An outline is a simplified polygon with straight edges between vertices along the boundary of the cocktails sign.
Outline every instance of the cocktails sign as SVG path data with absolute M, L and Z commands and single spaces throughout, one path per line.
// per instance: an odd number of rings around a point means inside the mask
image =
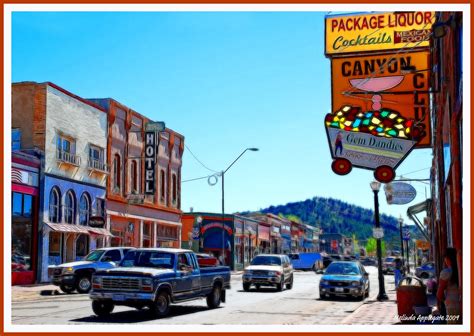
M 325 23 L 325 51 L 326 55 L 333 55 L 364 52 L 390 50 L 405 48 L 409 49 L 423 47 L 429 47 L 429 42 L 431 34 L 431 28 L 436 19 L 435 12 L 392 12 L 390 13 L 378 13 L 346 15 L 326 16 Z

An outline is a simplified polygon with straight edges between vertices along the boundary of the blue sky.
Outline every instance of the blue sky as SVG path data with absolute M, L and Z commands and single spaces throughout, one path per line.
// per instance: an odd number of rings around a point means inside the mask
M 342 178 L 331 171 L 331 158 L 324 128 L 323 120 L 331 105 L 329 60 L 324 56 L 324 12 L 151 12 L 117 13 L 14 12 L 12 16 L 12 81 L 50 81 L 82 97 L 111 97 L 154 120 L 165 121 L 167 126 L 184 135 L 186 144 L 207 167 L 219 171 L 225 169 L 246 147 L 259 147 L 259 152 L 247 152 L 225 175 L 225 212 L 252 210 L 306 199 L 314 196 L 331 197 L 368 208 L 373 208 L 373 196 L 369 184 L 373 179 L 372 171 L 356 169 Z M 211 187 L 204 179 L 182 184 L 182 209 L 187 212 L 191 206 L 196 211 L 221 212 L 221 183 Z M 431 150 L 414 150 L 397 170 L 397 174 L 410 178 L 429 178 Z M 186 149 L 183 159 L 182 179 L 187 180 L 212 174 L 194 159 Z M 387 205 L 382 191 L 380 199 L 381 212 L 394 215 L 405 214 L 408 205 Z M 410 205 L 423 201 L 429 194 L 429 185 L 414 181 L 418 196 Z

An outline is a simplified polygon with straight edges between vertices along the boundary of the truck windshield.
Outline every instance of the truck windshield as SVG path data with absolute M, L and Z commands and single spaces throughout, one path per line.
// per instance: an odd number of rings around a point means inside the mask
M 281 265 L 281 260 L 279 257 L 269 256 L 257 256 L 252 260 L 251 265 Z
M 153 251 L 129 251 L 126 255 L 124 259 L 120 264 L 120 266 L 125 267 L 145 267 L 158 268 L 173 269 L 174 261 L 174 254 L 165 252 Z
M 103 250 L 95 250 L 91 252 L 85 257 L 86 262 L 87 261 L 94 261 L 92 262 L 98 261 L 105 251 Z

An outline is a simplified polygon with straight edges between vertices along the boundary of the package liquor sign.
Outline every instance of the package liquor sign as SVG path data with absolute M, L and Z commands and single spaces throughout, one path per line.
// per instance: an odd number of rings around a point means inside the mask
M 430 46 L 431 28 L 436 19 L 435 12 L 392 12 L 388 13 L 378 13 L 346 15 L 334 15 L 326 16 L 325 21 L 325 51 L 326 55 L 335 55 L 355 53 L 402 49 L 425 48 Z
M 144 193 L 148 195 L 153 195 L 155 192 L 155 174 L 156 152 L 156 132 L 146 132 L 145 135 L 145 189 Z

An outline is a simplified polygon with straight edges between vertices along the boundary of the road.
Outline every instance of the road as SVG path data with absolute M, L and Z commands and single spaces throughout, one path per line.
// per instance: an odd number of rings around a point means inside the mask
M 116 323 L 135 324 L 175 324 L 179 325 L 194 324 L 210 325 L 223 324 L 240 324 L 249 325 L 274 324 L 301 325 L 320 324 L 338 324 L 364 302 L 341 297 L 329 300 L 320 300 L 318 286 L 321 275 L 313 272 L 306 272 L 296 271 L 293 289 L 279 292 L 269 287 L 262 287 L 258 292 L 253 288 L 248 293 L 242 290 L 241 275 L 233 275 L 231 281 L 231 289 L 227 293 L 227 303 L 223 304 L 219 308 L 211 310 L 207 308 L 205 300 L 192 301 L 171 306 L 170 313 L 166 318 L 158 319 L 150 315 L 146 310 L 140 311 L 127 307 L 116 307 L 109 318 L 98 318 L 92 313 L 90 300 L 86 294 L 66 294 L 42 297 L 37 300 L 14 302 L 12 306 L 12 323 L 25 325 L 56 324 L 79 324 L 86 325 Z M 370 266 L 365 268 L 369 274 L 371 292 L 368 300 L 373 300 L 378 292 L 377 269 Z M 393 282 L 393 275 L 388 275 L 384 277 L 386 283 Z

